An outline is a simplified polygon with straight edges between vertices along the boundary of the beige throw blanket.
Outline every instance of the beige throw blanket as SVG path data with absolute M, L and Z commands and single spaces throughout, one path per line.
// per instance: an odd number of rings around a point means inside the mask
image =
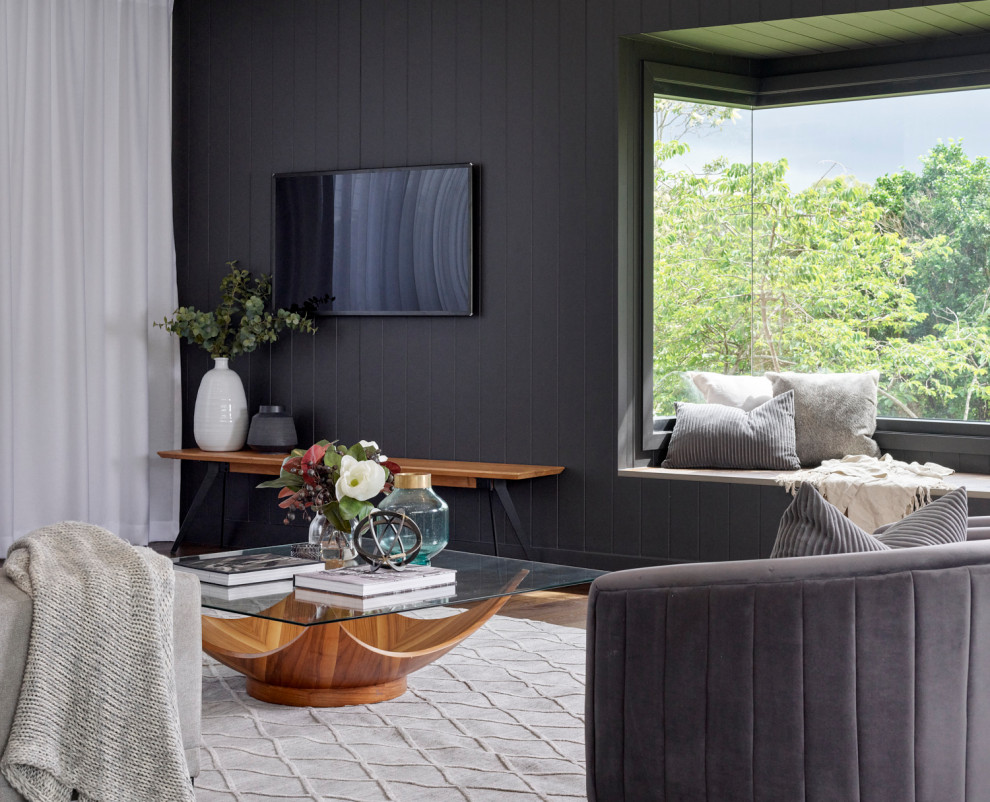
M 820 491 L 823 497 L 869 534 L 883 525 L 899 520 L 930 502 L 932 489 L 949 489 L 943 479 L 954 470 L 929 462 L 924 464 L 896 461 L 886 454 L 879 458 L 858 455 L 823 462 L 819 467 L 776 476 L 776 482 L 794 496 L 802 483 L 809 482 Z
M 170 561 L 146 548 L 133 547 L 106 530 L 87 524 L 64 522 L 34 531 L 13 544 L 4 567 L 10 579 L 33 599 L 33 615 L 27 663 L 12 727 L 0 766 L 9 783 L 30 802 L 63 802 L 77 789 L 80 802 L 194 802 L 195 796 L 187 772 L 180 734 L 173 662 L 173 608 L 174 576 Z

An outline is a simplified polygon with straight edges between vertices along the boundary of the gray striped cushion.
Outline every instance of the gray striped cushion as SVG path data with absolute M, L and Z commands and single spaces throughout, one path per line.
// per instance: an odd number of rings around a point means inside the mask
M 877 551 L 966 541 L 967 497 L 965 488 L 959 488 L 916 511 L 890 527 L 881 535 L 874 536 L 864 531 L 823 498 L 817 489 L 809 483 L 803 483 L 794 499 L 782 517 L 770 558 Z
M 800 467 L 795 448 L 794 411 L 793 392 L 787 391 L 749 411 L 719 404 L 676 403 L 676 421 L 662 468 L 675 468 L 772 469 L 779 470 L 796 469 Z
M 965 487 L 954 490 L 887 527 L 882 534 L 873 535 L 878 540 L 891 548 L 899 548 L 960 542 L 967 540 L 968 514 L 968 499 Z

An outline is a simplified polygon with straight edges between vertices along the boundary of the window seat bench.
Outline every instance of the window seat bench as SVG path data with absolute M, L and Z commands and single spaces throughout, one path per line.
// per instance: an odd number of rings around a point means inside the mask
M 765 470 L 679 469 L 672 469 L 652 467 L 619 468 L 619 476 L 634 478 L 733 484 L 744 484 L 770 486 L 776 485 L 776 477 L 797 472 Z M 945 483 L 952 489 L 965 485 L 968 497 L 990 499 L 990 475 L 974 473 L 957 472 L 945 477 Z M 933 490 L 933 495 L 941 495 L 948 491 Z

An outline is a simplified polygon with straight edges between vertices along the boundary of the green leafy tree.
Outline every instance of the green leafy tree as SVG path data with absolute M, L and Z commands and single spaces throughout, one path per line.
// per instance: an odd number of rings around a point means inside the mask
M 694 369 L 733 373 L 760 373 L 766 370 L 833 371 L 880 370 L 882 412 L 898 415 L 967 418 L 985 401 L 988 329 L 966 317 L 924 328 L 932 313 L 920 305 L 915 290 L 929 275 L 918 278 L 920 267 L 942 259 L 950 245 L 947 235 L 909 236 L 892 223 L 890 211 L 870 186 L 845 178 L 825 180 L 796 193 L 787 185 L 787 161 L 731 165 L 720 159 L 696 174 L 664 165 L 686 151 L 685 142 L 659 140 L 655 143 L 654 334 L 655 412 L 669 415 L 673 401 L 684 396 L 680 372 Z
M 913 242 L 938 241 L 940 247 L 930 249 L 919 259 L 912 285 L 920 309 L 929 315 L 918 327 L 919 333 L 933 333 L 940 325 L 964 322 L 986 324 L 990 286 L 990 164 L 985 156 L 971 159 L 964 151 L 960 140 L 938 143 L 921 159 L 922 167 L 920 174 L 906 170 L 878 178 L 871 194 L 872 201 L 886 211 L 881 224 L 886 230 L 895 231 Z

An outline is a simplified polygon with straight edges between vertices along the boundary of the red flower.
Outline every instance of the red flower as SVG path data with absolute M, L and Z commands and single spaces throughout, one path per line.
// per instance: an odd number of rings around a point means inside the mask
M 312 472 L 312 468 L 322 463 L 328 447 L 318 443 L 311 446 L 301 458 L 301 465 L 303 481 L 310 485 L 316 485 L 317 481 Z

